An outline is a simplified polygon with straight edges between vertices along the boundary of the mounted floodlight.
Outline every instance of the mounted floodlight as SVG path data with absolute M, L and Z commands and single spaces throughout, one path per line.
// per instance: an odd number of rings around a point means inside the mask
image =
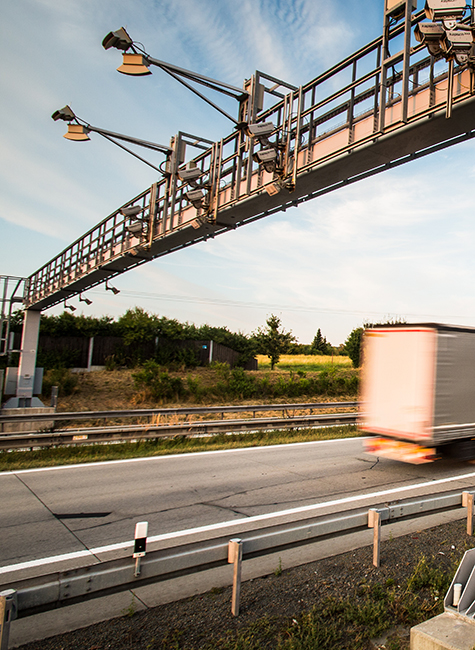
M 120 293 L 120 290 L 112 286 L 109 286 L 107 280 L 105 286 L 106 290 L 111 291 L 112 291 L 114 295 L 116 295 Z
M 456 21 L 465 15 L 466 7 L 466 0 L 426 0 L 425 7 L 425 13 L 428 19 L 434 21 L 442 21 L 447 28 L 450 29 L 454 27 Z
M 135 217 L 141 212 L 145 209 L 140 206 L 131 206 L 129 207 L 121 208 L 120 211 L 121 214 L 126 217 Z
M 126 225 L 126 230 L 130 233 L 134 235 L 137 235 L 142 233 L 143 229 L 143 223 L 140 221 L 136 221 Z
M 120 29 L 113 32 L 109 32 L 105 37 L 102 42 L 102 46 L 107 50 L 113 47 L 117 49 L 126 51 L 128 49 L 132 46 L 133 42 L 129 35 L 122 26 Z
M 142 76 L 150 74 L 149 66 L 153 65 L 158 67 L 178 81 L 234 123 L 238 127 L 242 126 L 239 122 L 211 100 L 189 84 L 190 81 L 200 84 L 233 98 L 239 102 L 242 110 L 243 103 L 249 99 L 250 95 L 248 91 L 180 67 L 151 57 L 145 50 L 141 44 L 134 43 L 123 27 L 115 32 L 111 32 L 103 39 L 103 47 L 107 49 L 114 47 L 125 52 L 131 47 L 133 53 L 124 53 L 123 65 L 118 68 L 118 72 L 136 76 Z
M 86 141 L 90 140 L 88 134 L 90 130 L 86 126 L 79 124 L 74 124 L 68 123 L 68 129 L 67 133 L 62 136 L 68 140 L 77 141 Z
M 266 147 L 270 147 L 269 137 L 275 129 L 274 123 L 270 122 L 260 122 L 262 123 L 248 124 L 247 129 L 248 135 L 257 139 L 262 146 Z
M 445 38 L 446 33 L 441 24 L 432 22 L 430 23 L 421 23 L 417 24 L 414 30 L 414 35 L 416 40 L 426 45 L 431 55 L 436 56 L 441 55 L 441 43 Z
M 67 105 L 64 107 L 54 112 L 51 117 L 54 121 L 61 120 L 69 122 L 77 118 L 71 108 Z
M 137 76 L 143 76 L 152 74 L 148 67 L 149 64 L 147 58 L 141 54 L 137 54 L 123 53 L 123 64 L 117 68 L 117 71 L 123 74 Z
M 76 311 L 76 307 L 75 307 L 72 305 L 68 305 L 65 299 L 64 303 L 64 307 L 65 309 L 69 309 L 72 312 Z
M 260 122 L 262 123 L 249 124 L 247 128 L 250 136 L 255 137 L 267 137 L 271 135 L 275 128 L 274 124 L 271 122 Z
M 93 301 L 87 298 L 88 297 L 83 298 L 81 293 L 80 295 L 79 293 L 79 301 L 81 302 L 85 302 L 88 306 L 92 304 Z
M 263 167 L 267 172 L 271 172 L 275 171 L 276 167 L 277 151 L 273 148 L 269 148 L 267 149 L 263 149 L 257 152 L 253 156 L 254 160 L 263 166 Z
M 448 30 L 446 33 L 446 38 L 442 41 L 441 46 L 442 51 L 448 55 L 453 55 L 458 63 L 463 66 L 467 63 L 472 51 L 473 39 L 472 33 L 468 31 L 454 30 Z
M 204 208 L 204 200 L 205 198 L 202 189 L 195 189 L 185 193 L 185 196 L 190 203 L 197 209 Z
M 185 169 L 178 169 L 178 176 L 182 181 L 191 185 L 196 185 L 197 179 L 201 177 L 202 171 L 197 167 L 188 167 Z

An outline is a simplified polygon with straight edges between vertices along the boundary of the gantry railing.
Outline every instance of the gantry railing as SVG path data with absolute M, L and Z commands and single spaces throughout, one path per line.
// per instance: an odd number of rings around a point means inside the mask
M 275 104 L 258 112 L 256 122 L 267 127 L 262 136 L 243 125 L 199 154 L 186 167 L 199 169 L 192 183 L 180 179 L 180 168 L 172 169 L 159 181 L 114 212 L 28 278 L 25 305 L 30 308 L 41 309 L 54 305 L 95 286 L 114 276 L 148 261 L 314 197 L 360 178 L 475 135 L 475 111 L 457 112 L 457 108 L 473 103 L 473 71 L 467 68 L 453 67 L 453 92 L 449 98 L 453 118 L 446 120 L 449 86 L 449 66 L 445 60 L 428 56 L 425 46 L 407 38 L 404 23 L 393 28 L 312 81 L 289 92 Z M 449 128 L 440 122 L 440 128 L 428 130 L 428 120 L 437 118 L 451 123 Z M 410 30 L 424 18 L 424 12 L 412 16 Z M 420 128 L 421 137 L 407 136 L 408 128 Z

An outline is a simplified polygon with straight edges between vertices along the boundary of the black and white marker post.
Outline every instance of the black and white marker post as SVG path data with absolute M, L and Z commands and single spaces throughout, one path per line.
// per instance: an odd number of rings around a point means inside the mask
M 133 558 L 136 560 L 135 565 L 135 577 L 140 576 L 140 566 L 141 558 L 146 555 L 146 546 L 148 531 L 148 522 L 144 521 L 145 522 L 137 522 L 135 529 L 135 538 Z

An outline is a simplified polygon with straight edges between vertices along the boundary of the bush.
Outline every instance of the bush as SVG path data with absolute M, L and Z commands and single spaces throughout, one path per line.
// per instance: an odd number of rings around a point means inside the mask
M 148 390 L 152 397 L 157 400 L 178 398 L 185 393 L 185 391 L 182 380 L 178 377 L 171 377 L 168 372 L 162 369 L 155 361 L 149 360 L 144 365 L 142 369 L 137 372 L 132 374 L 136 387 Z
M 54 368 L 56 369 L 51 369 L 46 372 L 43 379 L 42 395 L 49 397 L 52 386 L 58 386 L 58 394 L 61 396 L 67 396 L 72 394 L 76 388 L 79 380 L 78 376 L 66 368 Z

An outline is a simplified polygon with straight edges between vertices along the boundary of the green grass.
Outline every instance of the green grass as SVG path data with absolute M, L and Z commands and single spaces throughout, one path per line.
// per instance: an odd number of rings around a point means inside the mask
M 349 357 L 336 355 L 332 356 L 318 355 L 282 355 L 275 369 L 295 372 L 299 370 L 306 372 L 319 372 L 324 370 L 329 371 L 332 367 L 341 368 L 353 368 L 352 363 Z M 263 355 L 257 355 L 258 364 L 259 370 L 270 369 L 270 362 L 269 358 Z
M 208 437 L 192 438 L 179 437 L 166 439 L 162 438 L 133 443 L 105 444 L 50 448 L 22 451 L 0 451 L 0 471 L 11 471 L 44 467 L 143 457 L 150 457 L 164 455 L 250 447 L 334 439 L 352 437 L 359 435 L 355 425 L 313 429 L 290 430 L 227 435 L 223 434 Z

